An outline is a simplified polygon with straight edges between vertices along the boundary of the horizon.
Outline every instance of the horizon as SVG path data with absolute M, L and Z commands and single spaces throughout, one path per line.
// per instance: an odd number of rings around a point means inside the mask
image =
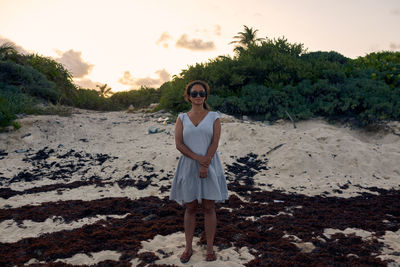
M 374 0 L 362 1 L 358 0 L 329 2 L 325 1 L 310 0 L 299 2 L 287 0 L 283 1 L 265 1 L 257 0 L 249 1 L 245 7 L 240 1 L 194 2 L 190 1 L 128 1 L 116 0 L 111 3 L 104 1 L 56 1 L 44 0 L 36 1 L 22 0 L 18 1 L 0 0 L 0 44 L 8 41 L 14 43 L 20 50 L 51 57 L 66 66 L 73 74 L 75 83 L 86 88 L 95 88 L 96 84 L 106 84 L 116 92 L 137 89 L 141 86 L 158 87 L 191 65 L 206 62 L 221 55 L 233 55 L 234 45 L 229 44 L 237 33 L 243 30 L 243 25 L 257 29 L 257 37 L 270 39 L 285 37 L 291 43 L 302 43 L 307 51 L 335 51 L 349 58 L 355 58 L 372 52 L 400 50 L 400 35 L 396 34 L 400 20 L 400 2 L 393 0 L 378 1 Z

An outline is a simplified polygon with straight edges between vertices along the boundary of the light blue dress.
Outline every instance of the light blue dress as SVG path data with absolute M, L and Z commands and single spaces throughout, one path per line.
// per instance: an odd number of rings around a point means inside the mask
M 199 172 L 200 164 L 196 161 L 182 154 L 179 159 L 175 175 L 173 180 L 169 199 L 174 200 L 180 204 L 190 202 L 197 199 L 200 204 L 202 199 L 214 200 L 217 202 L 224 202 L 228 197 L 228 193 L 225 175 L 217 151 L 212 159 L 208 169 L 208 176 L 205 178 L 199 178 Z M 180 113 L 179 117 L 183 125 L 183 142 L 193 153 L 200 155 L 205 156 L 212 141 L 213 135 L 213 129 L 214 121 L 220 117 L 218 113 L 210 111 L 196 127 L 186 113 Z

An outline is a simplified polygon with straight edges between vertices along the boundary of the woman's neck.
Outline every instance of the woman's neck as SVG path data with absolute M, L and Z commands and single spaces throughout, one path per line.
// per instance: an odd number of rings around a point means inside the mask
M 192 105 L 192 107 L 191 112 L 195 114 L 201 114 L 205 112 L 207 110 L 203 108 L 203 105 Z

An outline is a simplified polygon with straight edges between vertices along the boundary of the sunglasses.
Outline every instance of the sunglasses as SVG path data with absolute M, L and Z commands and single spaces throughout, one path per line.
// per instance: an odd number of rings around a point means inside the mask
M 207 95 L 205 91 L 197 92 L 199 91 L 192 91 L 190 94 L 190 96 L 194 98 L 198 96 L 199 95 L 201 97 L 205 97 Z

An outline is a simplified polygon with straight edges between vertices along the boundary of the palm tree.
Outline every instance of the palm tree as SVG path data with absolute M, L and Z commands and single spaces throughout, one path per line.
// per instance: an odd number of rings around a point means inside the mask
M 229 43 L 230 44 L 240 44 L 234 48 L 235 51 L 239 51 L 243 49 L 245 49 L 252 45 L 254 45 L 258 42 L 263 40 L 265 38 L 256 38 L 257 29 L 250 28 L 243 24 L 244 28 L 244 32 L 238 32 L 238 35 L 237 35 L 232 38 L 237 39 Z
M 103 97 L 105 97 L 109 95 L 109 94 L 113 94 L 114 93 L 110 90 L 112 90 L 109 86 L 107 89 L 107 84 L 105 84 L 102 86 L 97 85 L 95 86 L 99 88 L 99 95 Z
M 16 46 L 9 42 L 7 42 L 0 45 L 0 60 L 4 60 L 5 59 L 10 55 L 17 54 L 17 51 L 15 47 Z

